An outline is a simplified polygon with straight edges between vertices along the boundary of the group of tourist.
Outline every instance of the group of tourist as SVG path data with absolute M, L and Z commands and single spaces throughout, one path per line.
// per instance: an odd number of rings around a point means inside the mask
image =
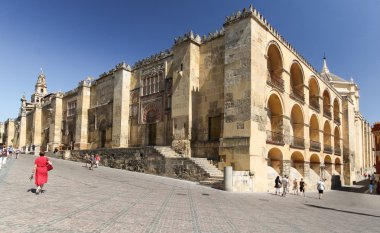
M 93 170 L 94 167 L 98 168 L 99 166 L 100 158 L 99 154 L 93 155 L 95 154 L 90 155 L 86 153 L 82 156 L 84 156 L 85 165 L 86 169 L 88 166 L 89 170 Z
M 281 176 L 277 176 L 275 180 L 275 195 L 280 195 L 284 197 L 286 197 L 287 193 L 290 193 L 290 186 L 292 182 L 292 191 L 294 195 L 299 195 L 299 193 L 303 194 L 304 198 L 307 184 L 305 182 L 302 177 L 299 182 L 297 178 L 295 178 L 291 183 L 289 180 L 288 176 L 286 175 L 281 178 L 279 177 Z M 317 182 L 317 188 L 319 196 L 319 199 L 321 199 L 324 191 L 326 187 L 325 186 L 324 181 L 325 180 L 321 179 Z

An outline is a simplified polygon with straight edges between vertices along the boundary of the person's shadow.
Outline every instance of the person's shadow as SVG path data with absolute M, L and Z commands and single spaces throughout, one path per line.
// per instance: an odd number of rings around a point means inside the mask
M 36 188 L 31 188 L 26 191 L 29 192 L 36 194 Z M 41 188 L 40 194 L 44 193 L 45 191 L 46 190 L 42 190 Z

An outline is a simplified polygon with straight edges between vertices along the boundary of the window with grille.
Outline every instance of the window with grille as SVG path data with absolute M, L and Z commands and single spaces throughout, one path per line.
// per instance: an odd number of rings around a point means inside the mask
M 77 105 L 76 101 L 72 101 L 68 103 L 67 112 L 67 116 L 71 116 L 75 115 L 76 111 L 76 103 Z

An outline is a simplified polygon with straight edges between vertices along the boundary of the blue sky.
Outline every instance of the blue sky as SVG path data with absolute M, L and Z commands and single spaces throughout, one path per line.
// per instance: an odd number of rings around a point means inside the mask
M 21 97 L 24 92 L 28 99 L 32 94 L 41 66 L 47 77 L 48 91 L 67 91 L 76 87 L 79 81 L 89 76 L 94 77 L 110 69 L 120 62 L 125 61 L 130 64 L 172 46 L 174 37 L 181 35 L 190 30 L 203 35 L 221 28 L 226 16 L 252 3 L 281 34 L 317 69 L 321 70 L 323 53 L 327 56 L 330 71 L 346 79 L 353 77 L 361 89 L 360 110 L 369 122 L 380 121 L 380 108 L 375 102 L 380 89 L 380 76 L 377 70 L 380 65 L 380 1 L 376 0 L 329 0 L 307 1 L 302 0 L 284 1 L 257 0 L 253 1 L 233 0 L 193 0 L 183 1 L 171 0 L 151 1 L 145 0 L 127 1 L 109 0 L 105 1 L 91 0 L 67 0 L 63 1 L 53 0 L 5 0 L 0 2 L 0 81 L 1 85 L 0 98 L 0 121 L 17 117 Z

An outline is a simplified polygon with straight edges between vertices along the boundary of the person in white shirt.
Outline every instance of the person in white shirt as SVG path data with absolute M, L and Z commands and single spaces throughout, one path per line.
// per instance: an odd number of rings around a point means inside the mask
M 320 179 L 317 183 L 317 188 L 319 195 L 319 199 L 322 199 L 322 196 L 325 189 L 325 185 L 323 179 Z
M 282 180 L 282 184 L 283 190 L 282 196 L 286 197 L 287 192 L 289 183 L 289 181 L 286 175 L 285 175 Z

